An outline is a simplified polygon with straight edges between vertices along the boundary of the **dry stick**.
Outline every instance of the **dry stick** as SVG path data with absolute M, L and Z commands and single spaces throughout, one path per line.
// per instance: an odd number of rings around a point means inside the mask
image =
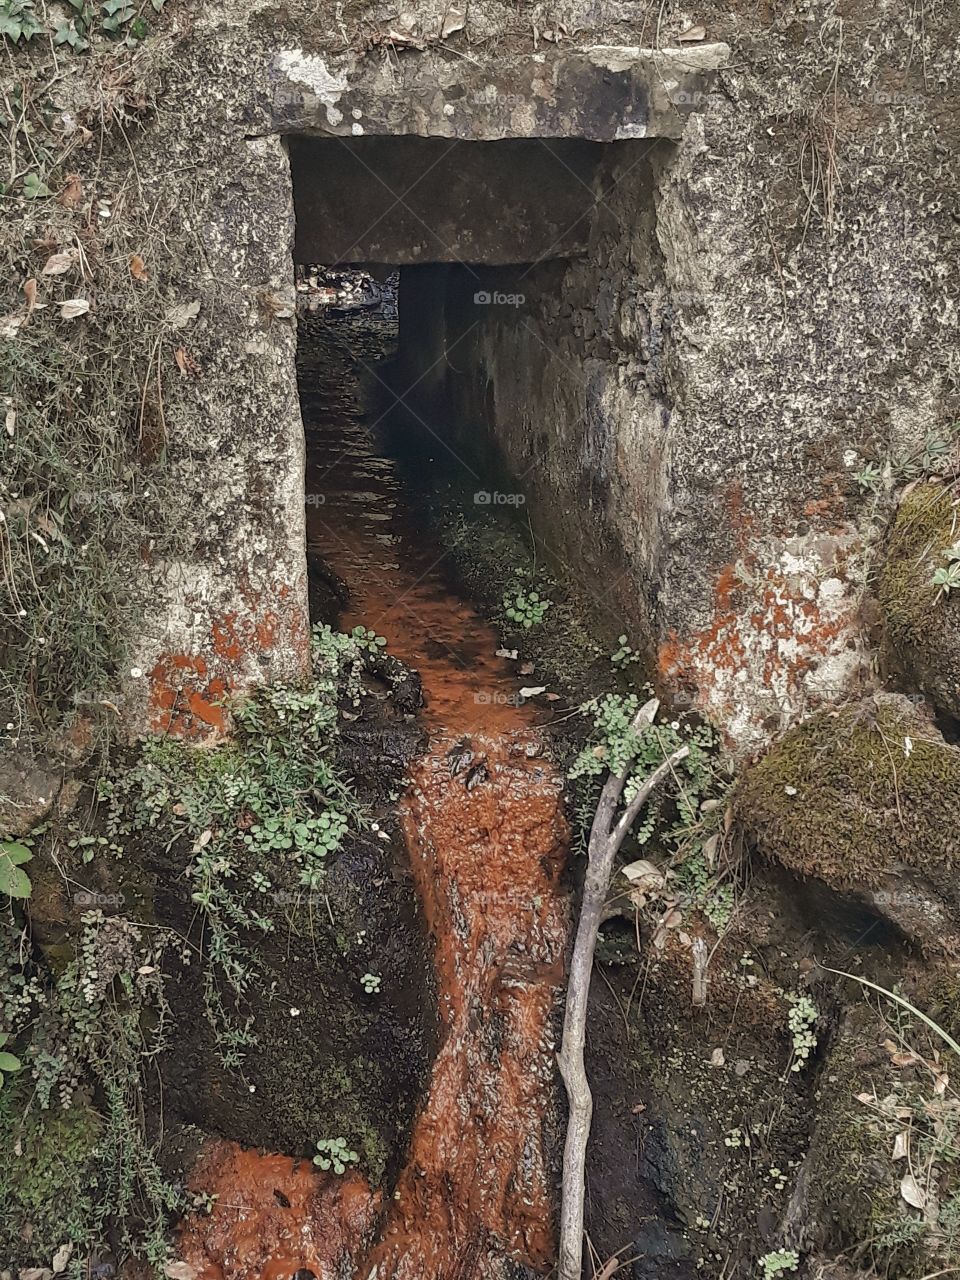
M 633 760 L 629 760 L 618 774 L 611 773 L 603 788 L 590 832 L 588 858 L 579 920 L 569 976 L 561 1047 L 558 1063 L 568 1098 L 569 1114 L 563 1161 L 558 1280 L 581 1280 L 585 1182 L 585 1159 L 591 1124 L 593 1103 L 584 1063 L 587 1008 L 595 948 L 615 856 L 643 804 L 677 764 L 690 753 L 687 745 L 675 752 L 646 779 L 617 822 L 616 812 Z M 633 725 L 638 732 L 652 723 L 660 703 L 654 698 L 639 711 Z

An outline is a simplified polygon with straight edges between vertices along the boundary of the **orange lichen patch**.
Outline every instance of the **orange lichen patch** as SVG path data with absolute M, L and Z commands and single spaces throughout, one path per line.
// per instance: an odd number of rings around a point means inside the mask
M 299 1269 L 309 1269 L 320 1280 L 341 1275 L 353 1252 L 369 1234 L 379 1210 L 379 1199 L 359 1174 L 323 1175 L 308 1162 L 244 1149 L 232 1142 L 214 1141 L 203 1151 L 191 1175 L 190 1190 L 214 1198 L 209 1214 L 188 1216 L 181 1229 L 179 1243 L 182 1258 L 195 1270 L 197 1280 L 290 1280 Z
M 795 539 L 762 571 L 755 555 L 741 561 L 739 577 L 733 565 L 725 566 L 716 584 L 713 616 L 707 627 L 685 638 L 672 633 L 658 650 L 658 669 L 666 685 L 693 691 L 695 706 L 727 729 L 732 743 L 744 745 L 760 739 L 768 716 L 784 722 L 842 691 L 843 681 L 857 665 L 855 605 L 841 576 L 829 576 L 821 553 Z M 842 572 L 843 555 L 831 544 L 830 575 Z
M 236 627 L 236 613 L 229 613 L 223 618 L 212 623 L 211 630 L 214 651 L 219 657 L 234 660 L 240 657 L 243 653 L 243 647 L 237 634 Z
M 226 728 L 226 715 L 223 707 L 218 704 L 227 692 L 227 684 L 220 676 L 207 680 L 207 663 L 203 657 L 183 654 L 163 654 L 150 672 L 150 725 L 154 731 L 174 734 L 190 739 L 202 738 L 212 731 L 221 732 Z
M 305 618 L 288 588 L 280 587 L 270 598 L 286 602 L 280 614 L 271 608 L 245 618 L 234 612 L 212 619 L 208 642 L 200 653 L 162 653 L 150 673 L 149 724 L 154 731 L 174 734 L 188 739 L 199 740 L 219 735 L 227 729 L 227 715 L 221 704 L 228 693 L 249 683 L 252 664 L 285 642 L 298 659 L 297 664 L 306 672 L 309 662 L 309 635 Z

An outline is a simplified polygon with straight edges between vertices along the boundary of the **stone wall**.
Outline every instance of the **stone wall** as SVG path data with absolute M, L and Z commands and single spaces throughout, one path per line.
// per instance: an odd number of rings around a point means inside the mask
M 169 5 L 143 48 L 65 59 L 57 92 L 67 134 L 93 102 L 105 101 L 126 129 L 74 142 L 71 160 L 94 196 L 116 189 L 148 211 L 161 191 L 203 249 L 204 271 L 188 277 L 162 246 L 170 226 L 154 221 L 154 274 L 172 307 L 199 302 L 199 313 L 162 345 L 163 401 L 173 466 L 183 485 L 180 521 L 191 549 L 174 563 L 131 562 L 131 583 L 146 578 L 144 624 L 129 653 L 122 711 L 131 730 L 173 727 L 202 734 L 221 723 L 215 703 L 225 690 L 301 672 L 306 656 L 301 434 L 293 364 L 292 197 L 282 137 L 295 133 L 419 133 L 451 138 L 573 137 L 651 143 L 642 192 L 631 177 L 602 196 L 588 253 L 556 277 L 547 265 L 530 274 L 530 334 L 518 333 L 519 316 L 489 315 L 471 341 L 474 389 L 493 381 L 492 421 L 506 457 L 534 488 L 542 536 L 584 577 L 615 581 L 616 611 L 645 629 L 665 683 L 718 720 L 744 749 L 858 682 L 868 657 L 860 635 L 863 520 L 873 507 L 853 477 L 867 460 L 878 464 L 957 416 L 957 52 L 945 3 L 926 4 L 922 27 L 911 9 L 841 0 L 771 7 L 762 2 L 700 8 L 705 41 L 680 43 L 684 16 L 670 4 L 654 15 L 628 0 L 600 7 L 572 0 L 545 11 L 495 3 L 472 5 L 463 29 L 450 29 L 448 8 L 427 3 L 402 31 L 387 5 L 349 11 L 297 2 L 280 9 L 227 2 L 216 6 Z M 555 379 L 534 361 L 540 343 L 552 343 L 563 369 Z M 40 268 L 15 258 L 14 306 L 24 278 Z M 195 361 L 201 376 L 177 370 L 178 345 Z M 98 334 L 96 308 L 81 322 Z

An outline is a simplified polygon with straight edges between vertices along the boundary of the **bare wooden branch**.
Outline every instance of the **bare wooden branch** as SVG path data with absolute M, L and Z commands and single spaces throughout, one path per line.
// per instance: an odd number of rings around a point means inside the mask
M 692 993 L 692 1002 L 695 1007 L 705 1007 L 707 996 L 707 969 L 709 961 L 709 956 L 706 941 L 701 937 L 697 937 L 692 943 L 693 970 Z
M 616 813 L 633 761 L 628 761 L 623 770 L 606 778 L 590 833 L 587 868 L 568 984 L 562 1040 L 558 1063 L 568 1098 L 569 1114 L 563 1162 L 558 1280 L 581 1280 L 586 1153 L 592 1118 L 593 1102 L 584 1063 L 587 1007 L 597 936 L 603 916 L 614 860 L 631 826 L 650 795 L 679 762 L 689 754 L 686 745 L 675 752 L 647 778 L 617 821 Z M 641 709 L 633 723 L 637 731 L 652 724 L 660 703 L 654 698 Z

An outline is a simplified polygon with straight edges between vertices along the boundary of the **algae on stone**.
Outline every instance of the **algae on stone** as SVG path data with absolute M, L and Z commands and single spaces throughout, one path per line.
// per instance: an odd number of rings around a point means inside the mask
M 896 517 L 878 587 L 886 643 L 910 677 L 942 708 L 954 715 L 960 715 L 960 599 L 931 584 L 935 570 L 946 565 L 942 554 L 960 538 L 960 521 L 951 491 L 939 485 L 921 484 L 908 493 L 902 501 Z

